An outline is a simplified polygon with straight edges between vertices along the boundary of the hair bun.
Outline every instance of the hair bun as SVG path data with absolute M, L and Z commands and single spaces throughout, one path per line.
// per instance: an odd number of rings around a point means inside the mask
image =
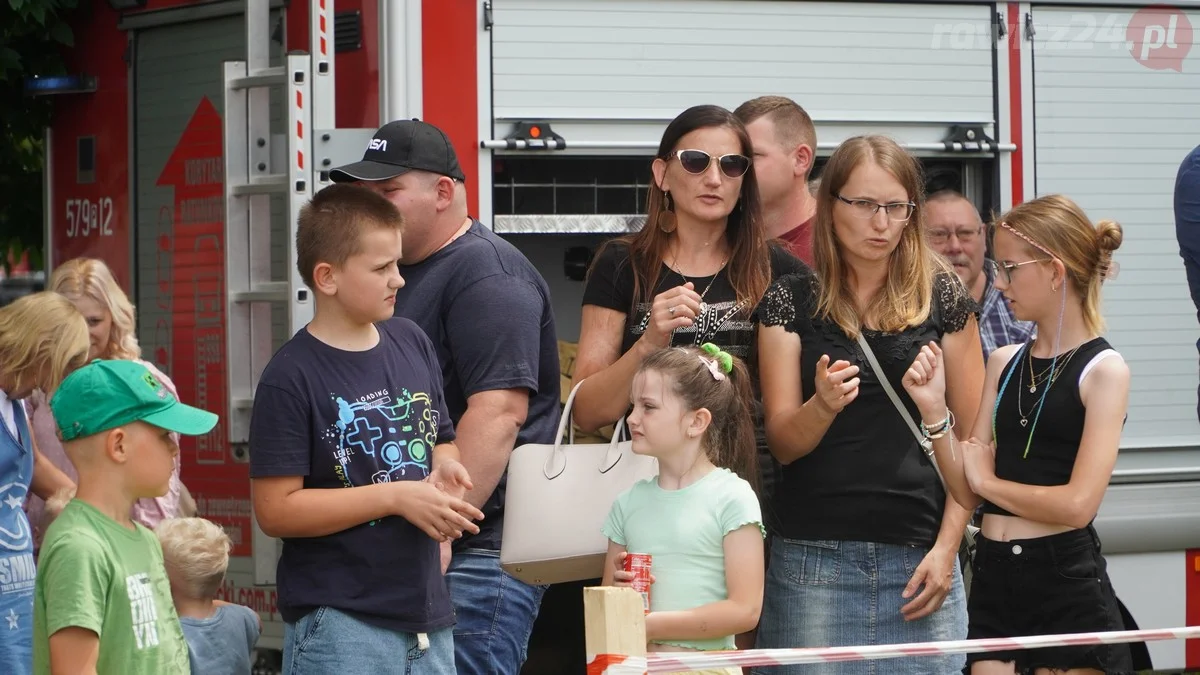
M 1101 281 L 1115 278 L 1120 267 L 1112 261 L 1113 252 L 1119 248 L 1123 240 L 1123 231 L 1121 226 L 1118 222 L 1111 220 L 1101 220 L 1096 225 L 1096 239 L 1099 250 L 1099 254 L 1097 259 L 1096 272 Z
M 1096 233 L 1097 241 L 1101 254 L 1110 254 L 1120 247 L 1123 241 L 1123 230 L 1121 226 L 1118 222 L 1111 220 L 1101 220 L 1096 225 Z

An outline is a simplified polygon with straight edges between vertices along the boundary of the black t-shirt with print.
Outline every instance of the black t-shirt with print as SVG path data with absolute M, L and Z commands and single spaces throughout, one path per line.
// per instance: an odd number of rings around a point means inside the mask
M 779 278 L 767 292 L 756 314 L 756 322 L 766 326 L 781 326 L 801 338 L 801 401 L 813 396 L 817 360 L 826 353 L 832 362 L 843 359 L 860 368 L 859 395 L 838 414 L 814 451 L 782 468 L 781 480 L 774 494 L 774 511 L 779 516 L 780 535 L 791 539 L 864 541 L 904 545 L 929 546 L 935 541 L 944 509 L 945 493 L 935 470 L 887 394 L 856 341 L 845 334 L 837 324 L 817 317 L 818 280 L 811 271 Z M 890 383 L 915 420 L 921 415 L 900 382 L 923 345 L 962 330 L 978 307 L 957 281 L 944 272 L 935 277 L 931 315 L 920 324 L 897 333 L 863 332 Z
M 740 306 L 725 270 L 706 277 L 683 277 L 663 262 L 652 297 L 690 281 L 708 307 L 694 326 L 676 329 L 672 337 L 671 346 L 699 345 L 710 341 L 732 355 L 744 360 L 750 357 L 754 340 L 754 327 L 750 319 L 754 307 Z M 605 248 L 593 263 L 585 289 L 582 304 L 600 306 L 627 314 L 622 337 L 621 354 L 627 352 L 644 333 L 647 327 L 650 303 L 639 301 L 634 309 L 634 273 L 630 260 L 628 246 L 622 242 L 615 242 Z M 771 279 L 808 268 L 780 245 L 773 242 L 770 247 Z
M 380 343 L 366 352 L 348 352 L 326 345 L 303 328 L 277 352 L 265 369 L 256 391 L 250 430 L 250 469 L 252 478 L 303 476 L 303 488 L 336 489 L 399 481 L 419 481 L 429 476 L 434 445 L 454 441 L 454 432 L 444 399 L 441 371 L 432 343 L 412 321 L 396 318 L 378 323 Z M 385 628 L 405 632 L 429 632 L 452 626 L 454 619 L 446 583 L 441 573 L 438 543 L 401 516 L 390 516 L 325 536 L 284 539 L 277 577 L 280 612 L 286 622 L 295 622 L 318 607 L 329 606 Z

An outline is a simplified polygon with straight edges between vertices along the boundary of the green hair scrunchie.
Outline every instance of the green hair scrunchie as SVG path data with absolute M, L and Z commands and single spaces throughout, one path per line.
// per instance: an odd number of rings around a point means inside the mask
M 716 345 L 712 343 L 705 343 L 700 347 L 703 351 L 713 357 L 724 373 L 731 373 L 733 369 L 733 357 L 728 353 L 722 350 Z

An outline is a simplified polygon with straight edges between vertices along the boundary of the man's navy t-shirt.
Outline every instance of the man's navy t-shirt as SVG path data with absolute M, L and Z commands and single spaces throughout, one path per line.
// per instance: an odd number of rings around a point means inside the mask
M 526 388 L 530 393 L 526 420 L 517 437 L 516 444 L 553 443 L 561 410 L 558 346 L 549 288 L 543 277 L 521 252 L 476 220 L 464 234 L 420 263 L 399 268 L 407 283 L 397 294 L 395 315 L 415 321 L 433 342 L 441 366 L 450 417 L 457 426 L 467 406 L 467 398 L 482 391 Z M 468 548 L 496 550 L 500 548 L 506 478 L 502 476 L 497 488 L 480 510 L 485 514 L 478 535 L 466 535 L 454 543 L 455 549 Z
M 421 481 L 429 475 L 434 445 L 453 441 L 454 431 L 445 405 L 439 365 L 430 340 L 409 320 L 394 318 L 378 324 L 380 343 L 368 351 L 348 352 L 329 346 L 302 329 L 274 355 L 263 374 L 255 394 L 250 433 L 251 477 L 304 476 L 303 488 L 336 489 L 399 481 Z M 455 623 L 446 584 L 440 571 L 439 544 L 401 516 L 391 516 L 326 536 L 284 539 L 277 575 L 280 612 L 286 622 L 295 622 L 318 607 L 326 606 L 357 615 L 363 620 L 395 631 L 432 632 Z

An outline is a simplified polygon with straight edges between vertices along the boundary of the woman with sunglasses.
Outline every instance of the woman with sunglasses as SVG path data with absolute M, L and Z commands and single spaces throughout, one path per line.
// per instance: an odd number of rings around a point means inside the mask
M 574 421 L 582 430 L 593 431 L 618 421 L 629 410 L 631 383 L 644 358 L 662 347 L 713 344 L 744 361 L 752 356 L 753 328 L 749 317 L 773 278 L 804 268 L 804 264 L 778 244 L 768 244 L 763 227 L 750 140 L 742 122 L 726 109 L 710 104 L 687 108 L 666 127 L 654 160 L 646 223 L 639 232 L 610 241 L 597 253 L 585 287 L 575 379 L 582 382 L 574 408 Z M 562 617 L 574 627 L 582 620 L 581 594 L 575 584 L 562 589 L 552 588 L 543 607 L 555 605 L 557 596 L 568 594 L 572 617 Z M 773 474 L 760 419 L 756 423 L 764 471 L 760 494 L 770 489 Z
M 960 419 L 974 419 L 982 387 L 983 367 L 975 304 L 951 268 L 924 243 L 922 180 L 920 163 L 887 137 L 867 136 L 848 139 L 833 153 L 822 174 L 814 230 L 814 270 L 782 277 L 770 287 L 756 315 L 763 401 L 771 453 L 784 465 L 773 503 L 780 530 L 772 543 L 758 648 L 816 647 L 911 643 L 965 638 L 967 626 L 966 605 L 957 554 L 969 513 L 948 497 L 933 466 L 883 384 L 885 378 L 910 416 L 920 414 L 901 386 L 902 378 L 926 342 L 939 341 L 944 349 L 949 408 Z M 754 670 L 764 675 L 807 673 L 959 673 L 963 656 L 889 659 L 885 668 L 867 661 Z M 876 372 L 859 343 L 861 335 L 883 371 Z M 949 433 L 952 421 L 943 419 L 930 433 Z
M 748 359 L 753 348 L 752 327 L 748 319 L 773 278 L 805 267 L 780 246 L 770 245 L 765 240 L 749 137 L 743 124 L 728 110 L 708 104 L 687 109 L 667 126 L 652 164 L 653 184 L 649 190 L 647 222 L 639 232 L 610 241 L 601 249 L 591 267 L 584 294 L 576 379 L 585 381 L 578 392 L 574 421 L 584 430 L 594 430 L 617 421 L 628 410 L 630 385 L 644 357 L 663 347 L 713 343 L 739 359 Z
M 989 357 L 982 405 L 968 442 L 952 445 L 949 437 L 933 443 L 951 491 L 963 506 L 984 505 L 969 606 L 971 639 L 1118 630 L 1125 627 L 1092 524 L 1111 478 L 1128 404 L 1130 370 L 1102 336 L 1100 285 L 1115 272 L 1110 258 L 1123 239 L 1120 225 L 1108 220 L 1094 226 L 1077 204 L 1060 195 L 1049 195 L 1020 204 L 1002 217 L 994 233 L 996 283 L 1019 319 L 1037 322 L 1036 338 L 1028 343 L 1000 348 Z M 1028 672 L 1125 673 L 1133 671 L 1128 644 L 1065 647 L 969 655 L 972 675 L 999 675 Z M 945 414 L 941 354 L 929 347 L 905 380 L 926 421 Z

